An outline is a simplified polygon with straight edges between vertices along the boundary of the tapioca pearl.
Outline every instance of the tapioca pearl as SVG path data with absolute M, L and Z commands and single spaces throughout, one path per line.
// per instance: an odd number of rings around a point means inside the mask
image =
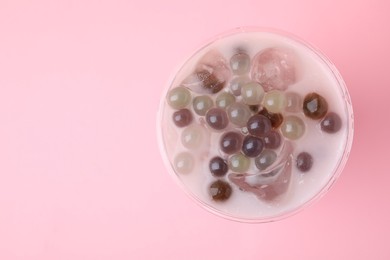
M 242 153 L 247 156 L 250 157 L 255 157 L 259 155 L 262 151 L 264 147 L 263 139 L 262 141 L 260 138 L 253 136 L 249 135 L 244 138 L 242 148 Z
M 250 159 L 241 153 L 238 153 L 233 155 L 229 158 L 228 163 L 229 169 L 234 172 L 244 173 L 244 172 L 248 171 L 248 170 L 250 166 Z
M 251 112 L 248 106 L 242 103 L 240 103 L 236 102 L 227 107 L 227 111 L 228 117 L 231 123 L 237 126 L 242 127 L 246 126 L 247 122 L 251 115 Z
M 305 130 L 305 125 L 302 119 L 296 116 L 286 116 L 281 126 L 281 131 L 284 137 L 291 140 L 296 140 L 300 138 L 304 134 Z
M 201 95 L 203 96 L 198 96 L 194 98 L 193 103 L 193 108 L 194 112 L 200 116 L 204 116 L 209 109 L 213 106 L 213 101 L 210 96 L 205 95 Z
M 173 121 L 177 127 L 183 127 L 187 126 L 192 122 L 193 118 L 192 114 L 190 110 L 184 108 L 174 112 L 172 116 Z
M 258 105 L 250 105 L 248 106 L 250 110 L 250 111 L 254 113 L 258 113 L 260 108 L 260 106 Z
M 235 132 L 227 132 L 222 135 L 220 141 L 220 147 L 221 151 L 227 154 L 233 154 L 237 152 L 241 149 L 243 140 L 243 138 L 242 134 Z
M 259 137 L 263 136 L 266 133 L 271 130 L 272 126 L 270 120 L 266 117 L 262 115 L 257 114 L 249 118 L 247 122 L 247 126 L 248 132 L 252 135 Z
M 265 148 L 271 149 L 275 149 L 279 148 L 282 142 L 282 138 L 278 131 L 271 130 L 263 136 L 262 140 L 263 140 Z
M 341 129 L 342 123 L 341 119 L 339 115 L 333 112 L 330 112 L 323 118 L 320 124 L 321 126 L 322 131 L 323 131 L 330 134 L 338 132 Z
M 217 177 L 221 177 L 225 175 L 226 174 L 228 170 L 228 166 L 226 162 L 222 158 L 217 156 L 212 158 L 209 163 L 209 169 L 213 176 Z
M 188 148 L 189 149 L 196 149 L 200 147 L 204 139 L 204 132 L 202 128 L 198 125 L 192 124 L 185 128 L 182 132 L 181 137 L 181 141 L 184 147 Z
M 235 102 L 235 96 L 232 94 L 228 92 L 221 92 L 216 98 L 216 106 L 220 108 L 225 109 L 230 105 Z
M 286 100 L 283 92 L 278 90 L 273 90 L 268 92 L 264 94 L 263 104 L 264 106 L 269 112 L 274 113 L 279 113 L 283 111 L 285 106 L 286 106 Z
M 312 119 L 319 119 L 323 118 L 326 114 L 328 110 L 328 105 L 326 99 L 320 95 L 316 93 L 310 93 L 305 96 L 305 97 L 303 101 L 303 111 L 306 116 Z
M 281 125 L 283 121 L 283 117 L 281 113 L 275 113 L 267 112 L 269 111 L 265 108 L 264 108 L 257 113 L 260 114 L 268 118 L 271 122 L 272 128 L 276 129 L 277 128 Z
M 264 150 L 263 150 L 259 156 L 255 158 L 255 163 L 256 167 L 260 170 L 264 170 L 274 163 L 277 157 L 277 153 L 271 150 L 266 149 Z
M 297 156 L 296 161 L 296 166 L 301 172 L 305 172 L 309 171 L 312 167 L 313 163 L 313 158 L 309 153 L 305 152 L 302 152 Z
M 169 91 L 167 97 L 167 101 L 170 106 L 174 109 L 179 109 L 184 108 L 190 104 L 191 100 L 191 95 L 190 91 L 186 88 L 181 86 L 174 88 Z
M 174 167 L 177 173 L 183 174 L 187 174 L 191 172 L 193 170 L 194 166 L 194 158 L 192 154 L 188 152 L 183 152 L 176 155 L 176 157 L 174 159 Z
M 216 201 L 221 201 L 219 202 L 226 201 L 230 197 L 232 193 L 232 189 L 229 183 L 226 182 L 222 180 L 215 180 L 209 187 L 209 193 L 213 200 Z
M 250 58 L 248 54 L 244 53 L 238 53 L 234 55 L 233 55 L 230 60 L 230 66 L 234 74 L 241 75 L 249 72 L 250 66 Z
M 302 108 L 303 104 L 302 97 L 298 93 L 292 92 L 286 92 L 285 94 L 286 102 L 285 111 L 290 112 L 300 112 Z
M 222 130 L 226 128 L 229 122 L 229 120 L 226 111 L 220 108 L 211 108 L 211 109 L 207 111 L 205 116 L 207 124 L 212 128 L 216 130 Z
M 240 96 L 241 94 L 241 90 L 242 86 L 250 82 L 251 81 L 249 77 L 247 76 L 239 76 L 232 79 L 229 84 L 229 88 L 232 94 L 236 96 Z
M 241 87 L 241 95 L 244 102 L 245 103 L 249 105 L 257 105 L 261 104 L 262 101 L 264 96 L 264 90 L 260 84 L 256 82 L 251 82 L 246 84 Z

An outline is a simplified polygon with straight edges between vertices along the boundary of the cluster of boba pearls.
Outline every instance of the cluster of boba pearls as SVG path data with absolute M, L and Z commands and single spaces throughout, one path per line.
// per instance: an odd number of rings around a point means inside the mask
M 324 133 L 331 134 L 340 130 L 342 123 L 338 114 L 329 111 L 328 102 L 320 93 L 308 93 L 302 96 L 288 88 L 297 81 L 294 63 L 294 55 L 288 51 L 271 48 L 259 51 L 252 59 L 245 51 L 239 50 L 231 57 L 229 62 L 215 50 L 201 58 L 193 73 L 180 85 L 170 90 L 167 96 L 167 102 L 174 111 L 172 115 L 172 123 L 181 130 L 181 143 L 186 150 L 176 155 L 173 163 L 176 171 L 181 174 L 191 174 L 194 168 L 195 160 L 193 151 L 199 148 L 207 131 L 219 134 L 219 153 L 212 156 L 206 160 L 210 174 L 214 180 L 208 185 L 208 192 L 213 201 L 226 201 L 233 193 L 232 185 L 237 185 L 227 177 L 228 173 L 260 175 L 274 177 L 275 173 L 268 171 L 282 153 L 285 142 L 294 143 L 304 136 L 306 129 L 305 120 L 316 120 Z M 309 172 L 314 162 L 312 155 L 304 151 L 295 156 L 293 161 L 296 168 L 303 173 Z M 253 162 L 256 167 L 256 172 L 250 172 L 250 166 Z M 271 199 L 282 194 L 274 194 Z M 269 181 L 266 186 L 273 184 Z M 289 167 L 284 167 L 285 172 Z M 239 187 L 242 191 L 246 188 Z

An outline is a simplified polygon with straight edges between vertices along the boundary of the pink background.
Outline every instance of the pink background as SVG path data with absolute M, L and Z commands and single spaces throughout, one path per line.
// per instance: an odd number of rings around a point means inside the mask
M 290 0 L 280 1 L 212 1 L 208 0 L 186 1 L 181 0 L 149 1 L 28 1 L 0 0 L 0 260 L 115 259 L 345 259 L 390 259 L 390 217 L 390 192 L 388 120 L 390 76 L 389 68 L 390 56 L 390 6 L 386 0 L 335 1 Z M 350 159 L 338 182 L 322 200 L 296 215 L 278 222 L 266 224 L 241 224 L 217 217 L 199 207 L 177 186 L 164 167 L 158 150 L 156 134 L 156 116 L 162 91 L 177 66 L 201 44 L 216 34 L 241 25 L 257 25 L 274 27 L 292 32 L 320 48 L 336 64 L 348 85 L 355 111 L 355 137 Z

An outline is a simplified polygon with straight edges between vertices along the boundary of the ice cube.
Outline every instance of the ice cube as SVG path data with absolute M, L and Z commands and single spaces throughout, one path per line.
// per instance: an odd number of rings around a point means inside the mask
M 292 167 L 292 146 L 290 142 L 285 142 L 284 146 L 275 162 L 271 166 L 267 167 L 266 171 L 260 171 L 256 174 L 240 173 L 231 173 L 228 177 L 231 182 L 236 185 L 242 190 L 253 193 L 260 199 L 270 201 L 285 193 L 288 189 L 290 183 Z
M 182 84 L 186 87 L 197 93 L 206 94 L 213 94 L 217 93 L 224 88 L 226 84 L 231 78 L 231 73 L 228 62 L 226 60 L 219 51 L 211 50 L 204 55 L 198 62 L 193 73 L 184 80 Z
M 260 52 L 254 57 L 251 70 L 251 75 L 252 79 L 260 83 L 263 87 L 265 91 L 269 91 L 273 89 L 282 90 L 286 90 L 289 85 L 293 84 L 296 80 L 295 57 L 293 53 L 288 50 L 284 50 L 273 48 L 268 48 Z

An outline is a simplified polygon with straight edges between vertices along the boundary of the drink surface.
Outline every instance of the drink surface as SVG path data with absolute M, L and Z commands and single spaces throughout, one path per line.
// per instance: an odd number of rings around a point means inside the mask
M 218 213 L 232 218 L 246 220 L 262 220 L 275 218 L 294 211 L 317 196 L 333 181 L 339 167 L 345 156 L 351 124 L 348 95 L 340 80 L 328 63 L 309 47 L 289 37 L 267 32 L 243 32 L 217 39 L 200 50 L 187 61 L 178 72 L 170 85 L 162 107 L 161 126 L 163 147 L 172 170 L 186 190 L 203 205 Z M 281 114 L 280 120 L 272 121 L 270 127 L 263 127 L 264 133 L 252 129 L 248 122 L 269 114 Z M 232 132 L 240 135 L 238 151 L 234 148 L 232 153 L 220 146 L 225 134 Z M 272 161 L 269 169 L 266 164 L 267 153 L 276 156 Z M 276 132 L 275 139 L 268 133 Z M 235 87 L 235 82 L 240 82 L 239 87 Z M 244 106 L 242 110 L 234 108 Z M 270 192 L 267 186 L 273 186 Z

